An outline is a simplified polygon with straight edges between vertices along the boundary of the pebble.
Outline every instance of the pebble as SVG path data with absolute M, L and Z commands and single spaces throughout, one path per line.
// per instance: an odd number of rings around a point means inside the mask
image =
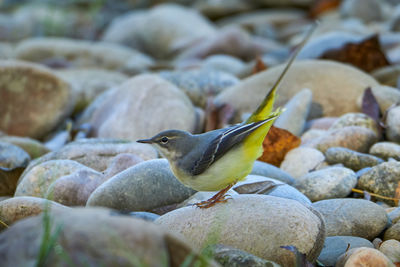
M 398 208 L 394 208 L 392 211 L 388 212 L 388 216 L 390 219 L 392 223 L 397 223 L 400 219 L 400 207 L 396 207 Z
M 314 104 L 311 108 L 309 118 L 313 118 L 325 116 L 338 116 L 350 112 L 356 112 L 359 110 L 356 104 L 356 100 L 364 91 L 368 86 L 377 86 L 378 84 L 372 77 L 354 68 L 347 65 L 330 61 L 316 60 L 304 60 L 293 64 L 287 76 L 282 82 L 279 91 L 279 98 L 277 99 L 276 106 L 281 106 L 299 91 L 304 88 L 308 88 L 312 91 Z M 237 85 L 229 88 L 218 95 L 215 101 L 218 106 L 218 104 L 229 103 L 238 113 L 238 119 L 244 113 L 252 113 L 254 109 L 261 101 L 275 82 L 277 78 L 285 66 L 281 65 L 269 69 L 246 79 Z
M 400 161 L 400 145 L 396 143 L 392 142 L 380 142 L 376 143 L 370 148 L 369 153 L 378 157 L 380 157 L 386 160 L 390 158 Z
M 97 96 L 103 92 L 108 89 L 119 85 L 128 79 L 128 76 L 116 71 L 105 70 L 99 69 L 79 69 L 72 69 L 60 70 L 56 73 L 65 80 L 69 82 L 78 95 L 76 104 L 74 110 L 76 112 L 82 111 L 85 107 L 89 105 Z
M 0 221 L 4 223 L 8 226 L 10 226 L 16 222 L 25 218 L 37 215 L 41 213 L 48 207 L 53 210 L 60 211 L 69 209 L 68 207 L 64 206 L 53 201 L 41 198 L 26 196 L 20 197 L 14 197 L 1 201 L 0 202 Z M 0 222 L 0 231 L 4 230 L 7 228 Z
M 387 240 L 382 243 L 379 248 L 379 251 L 386 255 L 393 263 L 398 264 L 400 263 L 400 241 L 392 239 L 388 240 Z
M 294 266 L 294 255 L 279 246 L 291 244 L 307 255 L 308 260 L 313 261 L 317 258 L 322 248 L 324 240 L 324 223 L 319 214 L 296 201 L 282 198 L 262 195 L 238 195 L 224 203 L 218 204 L 207 209 L 200 209 L 192 206 L 178 209 L 168 213 L 157 219 L 156 223 L 171 231 L 180 233 L 193 243 L 194 247 L 201 248 L 205 245 L 218 243 L 240 249 L 264 259 L 271 260 L 283 266 Z
M 340 167 L 328 167 L 321 170 L 311 172 L 297 178 L 294 185 L 297 189 L 308 197 L 312 202 L 327 199 L 338 198 L 342 198 L 347 196 L 351 193 L 351 189 L 354 188 L 357 183 L 357 177 L 355 173 L 351 170 L 346 168 Z
M 326 266 L 335 266 L 337 259 L 350 248 L 351 249 L 361 247 L 365 247 L 374 248 L 374 245 L 368 240 L 363 238 L 352 236 L 328 236 L 325 240 L 324 246 L 317 260 Z
M 196 40 L 210 36 L 216 35 L 216 27 L 203 16 L 195 10 L 179 5 L 166 3 L 157 5 L 147 11 L 135 11 L 116 18 L 105 31 L 102 38 L 103 41 L 121 43 L 143 51 L 158 59 L 167 59 L 172 57 L 178 52 Z
M 344 267 L 371 266 L 394 267 L 393 263 L 382 253 L 378 250 L 373 248 L 366 248 L 363 247 L 351 249 L 339 257 L 335 266 L 336 267 Z
M 50 160 L 37 165 L 29 170 L 27 170 L 22 174 L 20 178 L 15 192 L 15 196 L 32 196 L 44 198 L 51 197 L 46 194 L 50 185 L 55 181 L 61 177 L 75 172 L 79 170 L 86 170 L 90 171 L 91 169 L 75 161 L 71 160 Z
M 13 144 L 21 148 L 28 153 L 31 159 L 34 159 L 39 157 L 49 152 L 49 149 L 45 147 L 42 143 L 34 139 L 28 137 L 10 136 L 0 136 L 0 142 L 5 142 Z
M 354 151 L 346 148 L 338 147 L 331 147 L 325 151 L 326 161 L 330 164 L 338 164 L 338 163 L 342 164 L 346 167 L 356 171 L 367 167 L 371 167 L 379 164 L 385 161 L 380 158 L 367 154 Z
M 395 161 L 391 162 L 386 162 L 375 166 L 369 171 L 360 176 L 357 187 L 364 190 L 377 194 L 388 197 L 393 197 L 400 181 L 400 162 Z M 384 201 L 392 205 L 393 201 Z
M 331 147 L 342 147 L 350 149 L 355 151 L 364 153 L 368 152 L 371 146 L 378 141 L 376 134 L 371 130 L 363 127 L 357 126 L 349 126 L 342 128 L 328 131 L 328 132 L 307 145 L 317 148 L 317 149 L 324 153 Z
M 154 266 L 164 266 L 166 258 L 176 266 L 180 265 L 189 257 L 200 260 L 199 255 L 188 243 L 172 233 L 167 232 L 152 223 L 126 216 L 118 216 L 108 209 L 77 208 L 66 211 L 57 212 L 52 210 L 49 214 L 54 227 L 61 225 L 59 233 L 52 231 L 50 237 L 63 237 L 57 239 L 57 243 L 64 253 L 58 253 L 46 258 L 46 264 L 54 266 L 65 262 L 65 255 L 69 256 L 69 262 L 75 263 L 79 266 L 87 264 L 91 266 L 126 266 L 131 265 Z M 15 224 L 0 235 L 0 242 L 8 246 L 0 246 L 0 253 L 2 257 L 2 266 L 6 267 L 17 266 L 26 266 L 40 258 L 39 253 L 42 242 L 44 224 L 43 226 L 44 216 L 36 216 L 22 221 Z M 210 260 L 209 266 L 215 267 L 219 265 Z M 110 240 L 117 241 L 110 246 Z
M 389 141 L 400 143 L 400 106 L 396 106 L 396 107 L 389 109 L 386 119 L 386 136 Z
M 312 101 L 312 94 L 311 90 L 307 89 L 303 89 L 297 93 L 286 103 L 284 107 L 285 111 L 278 117 L 274 123 L 274 126 L 287 130 L 296 136 L 300 136 L 303 132 L 305 128 L 306 121 L 311 107 Z
M 307 206 L 311 205 L 311 201 L 307 197 L 294 187 L 286 184 L 278 180 L 261 176 L 253 175 L 248 175 L 244 181 L 240 181 L 231 188 L 240 194 L 259 194 L 285 198 L 295 200 Z
M 138 156 L 134 154 L 128 153 L 121 153 L 114 157 L 110 162 L 107 168 L 103 173 L 104 175 L 107 179 L 112 177 L 117 174 L 127 169 L 128 168 L 133 166 L 139 163 L 143 162 L 143 159 Z
M 146 55 L 130 48 L 116 44 L 104 42 L 94 42 L 83 40 L 78 40 L 65 38 L 44 37 L 38 38 L 27 39 L 19 43 L 15 50 L 16 58 L 22 60 L 40 63 L 50 63 L 57 60 L 60 64 L 77 68 L 99 68 L 124 72 L 128 74 L 137 74 L 145 71 L 154 64 L 153 59 Z M 132 67 L 131 62 L 136 62 Z
M 231 74 L 225 72 L 212 70 L 191 70 L 189 71 L 166 71 L 160 72 L 160 76 L 174 84 L 184 92 L 190 99 L 194 105 L 204 108 L 206 107 L 208 98 L 216 95 L 224 90 L 224 89 L 239 83 L 239 79 Z
M 149 211 L 153 209 L 181 202 L 195 193 L 195 191 L 185 186 L 178 181 L 173 174 L 166 159 L 156 159 L 143 162 L 131 167 L 109 179 L 97 188 L 90 196 L 86 206 L 101 206 L 115 209 L 123 211 Z
M 318 118 L 307 121 L 306 126 L 307 130 L 308 129 L 314 130 L 312 129 L 321 130 L 327 130 L 339 119 L 336 117 L 321 117 L 323 118 Z
M 377 136 L 378 138 L 381 135 L 377 124 L 372 118 L 365 114 L 361 113 L 347 113 L 334 122 L 330 128 L 331 129 L 339 129 L 344 128 L 350 126 L 354 126 L 363 127 L 372 130 Z
M 359 19 L 365 22 L 379 21 L 384 18 L 384 12 L 382 4 L 379 0 L 344 0 L 340 6 L 340 12 L 343 17 L 354 17 Z
M 91 169 L 81 169 L 61 177 L 54 181 L 49 187 L 46 194 L 49 198 L 58 203 L 62 204 L 66 206 L 85 206 L 88 199 L 92 192 L 105 181 L 108 180 L 103 174 Z
M 304 175 L 317 168 L 320 164 L 324 162 L 325 158 L 322 152 L 316 149 L 308 147 L 298 147 L 289 151 L 286 155 L 280 166 L 280 168 L 288 173 L 293 176 L 296 180 L 300 177 Z
M 2 95 L 2 105 L 0 105 L 0 130 L 10 135 L 25 136 L 35 138 L 40 138 L 47 134 L 60 124 L 65 117 L 70 115 L 75 104 L 75 96 L 74 92 L 68 83 L 56 75 L 53 71 L 38 64 L 35 64 L 12 60 L 0 61 L 0 95 Z
M 221 71 L 229 73 L 236 76 L 246 67 L 245 63 L 241 60 L 235 57 L 227 55 L 221 54 L 215 54 L 217 55 L 212 55 L 204 59 L 201 64 L 201 68 L 203 69 Z
M 219 244 L 208 248 L 212 254 L 214 259 L 224 267 L 277 267 L 281 266 L 274 262 L 260 258 L 256 256 L 239 249 Z
M 197 124 L 194 106 L 186 95 L 174 85 L 154 74 L 142 74 L 134 77 L 128 80 L 120 86 L 113 89 L 101 103 L 91 103 L 96 107 L 88 123 L 93 127 L 93 136 L 103 138 L 120 138 L 135 141 L 139 139 L 148 138 L 164 130 L 171 129 L 178 129 L 193 132 Z M 151 119 L 147 118 L 151 113 Z
M 373 94 L 375 98 L 378 103 L 380 110 L 380 111 L 383 115 L 393 104 L 400 103 L 400 90 L 396 88 L 387 86 L 377 86 L 371 88 Z M 360 104 L 360 108 L 361 106 L 361 98 L 362 100 L 361 96 L 359 100 Z
M 271 164 L 256 160 L 253 165 L 253 168 L 250 174 L 254 175 L 258 175 L 272 178 L 280 181 L 290 185 L 294 183 L 294 178 L 289 174 L 280 168 L 277 167 Z
M 384 236 L 384 240 L 388 240 L 393 239 L 400 241 L 400 221 L 397 221 L 396 223 L 391 226 L 385 231 Z
M 153 222 L 158 218 L 161 216 L 150 212 L 130 212 L 128 215 L 132 217 L 141 219 L 146 221 Z
M 25 172 L 30 170 L 35 166 L 46 161 L 58 159 L 68 159 L 76 161 L 97 171 L 102 171 L 106 170 L 118 155 L 127 153 L 136 155 L 137 156 L 144 160 L 154 159 L 158 157 L 158 153 L 152 146 L 124 140 L 112 139 L 101 139 L 92 138 L 88 139 L 82 139 L 67 144 L 57 151 L 52 152 L 45 155 L 32 162 L 27 168 Z
M 10 143 L 0 141 L 0 196 L 13 195 L 16 190 L 17 182 L 21 174 L 30 161 L 30 157 L 24 150 L 17 146 Z
M 331 236 L 344 235 L 361 237 L 370 240 L 378 236 L 379 233 L 386 227 L 388 220 L 385 210 L 378 205 L 370 201 L 361 199 L 340 198 L 336 199 L 323 200 L 313 203 L 311 206 L 322 214 L 326 224 L 326 235 Z

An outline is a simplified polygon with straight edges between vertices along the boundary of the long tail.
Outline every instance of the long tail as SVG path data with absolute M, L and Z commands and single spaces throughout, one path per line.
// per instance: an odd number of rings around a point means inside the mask
M 245 123 L 250 123 L 266 119 L 273 116 L 277 117 L 283 111 L 279 109 L 273 112 L 272 111 L 275 100 L 276 94 L 277 89 L 294 61 L 301 50 L 308 41 L 318 24 L 319 23 L 314 23 L 311 28 L 307 33 L 305 37 L 291 57 L 283 71 L 275 83 L 272 88 L 262 102 L 258 107 L 246 121 Z

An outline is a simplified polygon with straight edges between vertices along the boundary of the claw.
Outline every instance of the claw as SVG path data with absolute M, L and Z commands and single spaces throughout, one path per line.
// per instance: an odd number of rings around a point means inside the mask
M 236 183 L 232 183 L 225 188 L 220 191 L 208 200 L 193 204 L 200 208 L 208 208 L 213 206 L 218 203 L 221 203 L 226 202 L 230 199 L 232 199 L 232 196 L 228 195 L 225 195 L 225 193 Z

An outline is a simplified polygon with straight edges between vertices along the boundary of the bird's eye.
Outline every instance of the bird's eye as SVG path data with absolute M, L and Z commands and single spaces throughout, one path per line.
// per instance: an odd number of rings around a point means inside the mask
M 165 144 L 169 141 L 168 137 L 165 136 L 161 138 L 161 143 Z

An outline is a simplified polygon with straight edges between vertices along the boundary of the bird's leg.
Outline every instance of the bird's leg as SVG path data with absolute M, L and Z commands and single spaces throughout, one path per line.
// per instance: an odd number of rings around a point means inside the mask
M 225 188 L 219 191 L 219 192 L 209 199 L 205 201 L 204 201 L 194 204 L 195 205 L 200 208 L 208 208 L 215 205 L 216 203 L 221 202 L 225 202 L 231 197 L 226 198 L 225 193 L 230 190 L 235 183 L 231 183 Z

